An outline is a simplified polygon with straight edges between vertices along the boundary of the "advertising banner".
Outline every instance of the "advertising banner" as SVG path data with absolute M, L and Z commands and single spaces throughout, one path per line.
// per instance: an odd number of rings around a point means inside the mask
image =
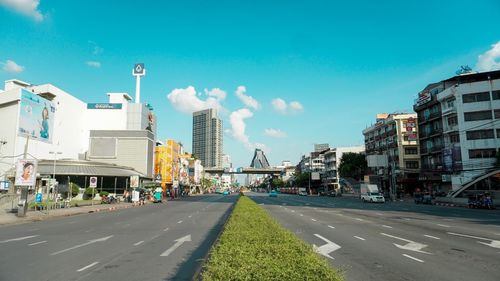
M 34 186 L 36 183 L 36 179 L 37 161 L 35 160 L 29 159 L 21 159 L 17 161 L 16 170 L 15 185 L 20 186 Z
M 22 136 L 30 136 L 30 138 L 40 140 L 51 143 L 52 142 L 55 107 L 51 101 L 23 89 L 21 93 L 20 107 L 19 126 L 18 134 Z
M 138 188 L 139 186 L 139 176 L 131 176 L 130 179 L 130 187 L 133 188 Z

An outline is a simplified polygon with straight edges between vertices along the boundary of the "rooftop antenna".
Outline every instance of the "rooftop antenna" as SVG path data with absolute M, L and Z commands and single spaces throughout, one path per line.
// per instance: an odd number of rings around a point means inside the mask
M 144 63 L 136 63 L 133 69 L 132 75 L 136 77 L 136 88 L 135 103 L 140 103 L 140 80 L 141 76 L 145 76 L 146 72 L 145 68 L 144 67 Z

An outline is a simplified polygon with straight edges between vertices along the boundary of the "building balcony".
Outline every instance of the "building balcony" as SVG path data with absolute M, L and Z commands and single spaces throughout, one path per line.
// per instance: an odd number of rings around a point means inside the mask
M 445 127 L 443 131 L 444 134 L 446 134 L 458 131 L 459 130 L 458 125 L 452 125 L 450 126 L 445 126 Z
M 442 110 L 442 116 L 448 116 L 446 115 L 456 114 L 457 112 L 457 110 L 455 106 L 451 107 L 449 107 L 445 109 Z
M 442 115 L 440 111 L 436 112 L 434 112 L 427 116 L 421 115 L 418 119 L 418 123 L 419 125 L 425 123 L 429 122 L 442 117 Z
M 436 136 L 437 136 L 443 133 L 443 129 L 441 128 L 437 128 L 439 129 L 432 129 L 427 131 L 425 130 L 421 130 L 418 134 L 420 139 L 430 138 Z

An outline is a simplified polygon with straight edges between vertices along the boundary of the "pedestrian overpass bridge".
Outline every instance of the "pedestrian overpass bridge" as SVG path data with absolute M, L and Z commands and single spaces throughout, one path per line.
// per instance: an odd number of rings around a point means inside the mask
M 214 167 L 216 168 L 205 168 L 205 172 L 207 173 L 214 174 L 262 174 L 275 175 L 279 175 L 282 173 L 282 169 L 269 167 L 270 168 L 254 168 L 250 167 L 233 169 L 227 168 L 220 168 Z

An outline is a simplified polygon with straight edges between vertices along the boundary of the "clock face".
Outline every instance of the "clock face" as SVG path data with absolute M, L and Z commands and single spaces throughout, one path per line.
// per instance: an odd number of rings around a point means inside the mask
M 136 65 L 135 63 L 134 70 L 134 74 L 143 74 L 144 72 L 144 63 L 137 63 Z

